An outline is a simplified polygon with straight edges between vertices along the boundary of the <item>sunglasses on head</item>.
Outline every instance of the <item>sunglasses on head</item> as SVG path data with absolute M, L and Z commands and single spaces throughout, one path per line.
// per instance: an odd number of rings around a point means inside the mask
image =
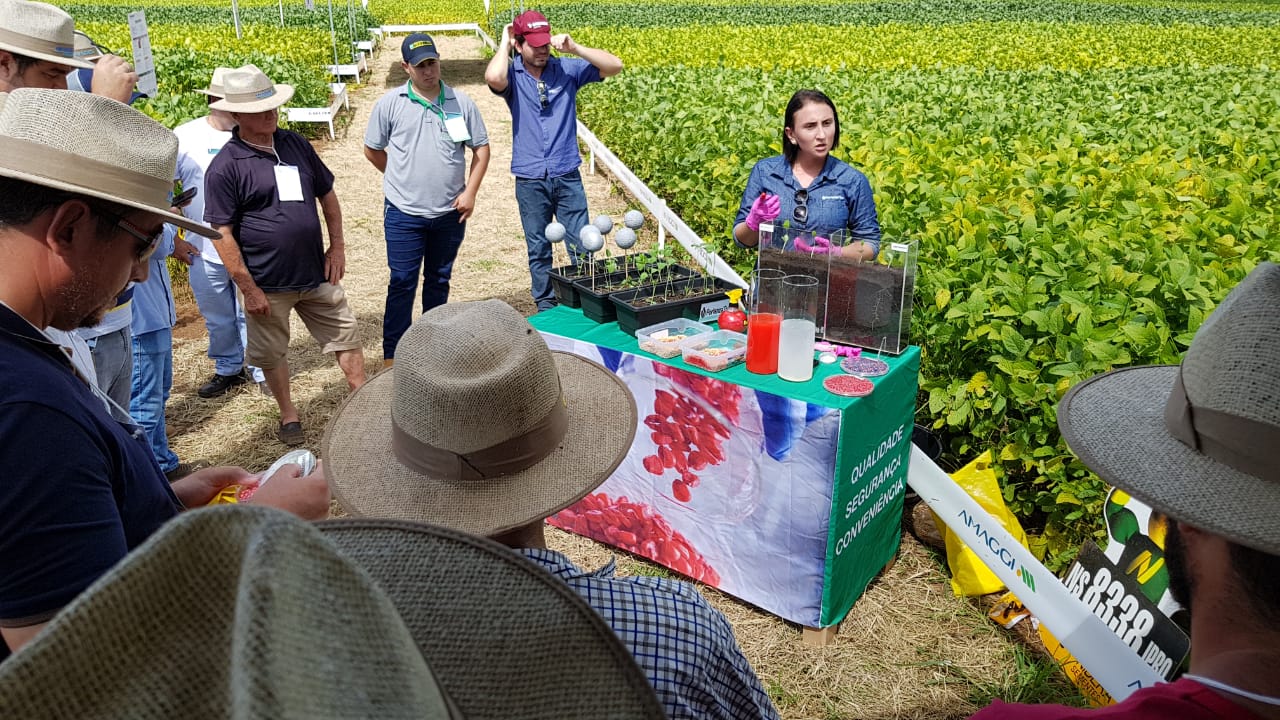
M 125 232 L 137 240 L 136 256 L 137 262 L 146 262 L 154 253 L 163 234 L 163 226 L 153 234 L 149 236 L 143 231 L 118 214 L 99 208 L 94 209 L 99 214 L 115 220 L 114 227 Z
M 806 189 L 800 189 L 795 194 L 794 198 L 795 206 L 793 212 L 793 219 L 797 222 L 803 223 L 807 221 L 808 215 L 808 209 L 807 204 L 808 194 Z

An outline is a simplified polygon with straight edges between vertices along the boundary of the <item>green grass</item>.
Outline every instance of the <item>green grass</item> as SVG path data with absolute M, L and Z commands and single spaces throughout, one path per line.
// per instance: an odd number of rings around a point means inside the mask
M 998 698 L 1007 702 L 1037 704 L 1059 704 L 1077 707 L 1086 707 L 1088 703 L 1086 699 L 1062 672 L 1054 661 L 1042 655 L 1036 654 L 1020 645 L 1014 645 L 1014 666 L 1005 669 L 1002 676 L 993 683 L 984 683 L 971 678 L 964 678 L 971 685 L 970 698 L 976 704 L 986 704 L 993 698 Z M 959 671 L 953 665 L 952 670 Z

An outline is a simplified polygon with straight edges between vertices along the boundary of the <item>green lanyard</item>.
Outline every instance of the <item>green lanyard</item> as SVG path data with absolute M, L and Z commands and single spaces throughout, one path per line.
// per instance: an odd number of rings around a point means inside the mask
M 444 110 L 445 102 L 445 91 L 443 83 L 440 83 L 440 93 L 437 102 L 438 106 L 423 98 L 416 94 L 410 81 L 406 84 L 409 98 L 413 101 L 438 114 L 443 123 L 446 119 Z

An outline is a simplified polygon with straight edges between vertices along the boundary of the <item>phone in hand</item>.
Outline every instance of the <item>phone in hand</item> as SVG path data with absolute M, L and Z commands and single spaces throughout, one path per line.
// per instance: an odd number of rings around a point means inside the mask
M 198 192 L 198 188 L 193 187 L 183 191 L 174 197 L 172 202 L 172 206 L 182 208 L 180 207 L 185 207 L 194 199 Z

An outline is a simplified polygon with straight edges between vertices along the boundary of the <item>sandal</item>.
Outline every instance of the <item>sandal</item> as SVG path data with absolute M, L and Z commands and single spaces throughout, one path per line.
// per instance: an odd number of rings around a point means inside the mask
M 305 441 L 305 437 L 301 423 L 297 421 L 293 422 L 281 424 L 277 432 L 277 438 L 284 444 L 288 446 L 297 446 L 302 445 Z

